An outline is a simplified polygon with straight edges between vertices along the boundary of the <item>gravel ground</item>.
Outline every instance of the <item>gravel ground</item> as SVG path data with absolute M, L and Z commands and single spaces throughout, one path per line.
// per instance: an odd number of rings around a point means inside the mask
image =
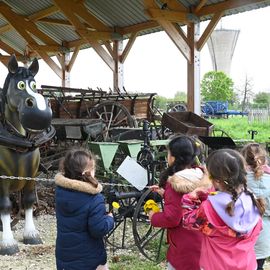
M 55 239 L 56 233 L 55 216 L 51 215 L 39 215 L 35 221 L 36 226 L 39 231 L 43 241 L 43 244 L 34 246 L 26 245 L 22 244 L 22 235 L 24 223 L 22 219 L 15 227 L 14 235 L 19 244 L 20 252 L 15 255 L 11 256 L 0 256 L 0 270 L 54 270 L 55 268 L 55 258 L 54 254 L 55 248 Z M 270 270 L 270 263 L 267 263 L 265 269 L 266 270 Z M 2 237 L 2 232 L 0 236 Z
M 35 224 L 40 233 L 43 243 L 42 245 L 24 245 L 22 241 L 23 239 L 23 232 L 24 220 L 22 220 L 15 226 L 14 235 L 15 239 L 18 241 L 20 252 L 12 256 L 0 256 L 0 269 L 11 270 L 51 270 L 55 269 L 55 258 L 54 254 L 55 248 L 55 241 L 56 231 L 55 220 L 55 216 L 49 215 L 44 215 L 36 217 Z M 1 235 L 2 238 L 2 232 Z

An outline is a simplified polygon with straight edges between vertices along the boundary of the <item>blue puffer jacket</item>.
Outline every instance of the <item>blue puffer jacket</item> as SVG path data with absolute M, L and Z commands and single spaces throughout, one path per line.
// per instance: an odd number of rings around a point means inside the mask
M 55 178 L 56 182 L 56 208 L 57 228 L 56 251 L 56 258 L 57 270 L 96 270 L 98 265 L 105 265 L 107 258 L 103 238 L 114 226 L 114 221 L 112 217 L 107 215 L 105 207 L 104 198 L 100 192 L 103 190 L 100 184 L 96 189 L 90 184 L 85 182 L 69 179 L 58 173 Z

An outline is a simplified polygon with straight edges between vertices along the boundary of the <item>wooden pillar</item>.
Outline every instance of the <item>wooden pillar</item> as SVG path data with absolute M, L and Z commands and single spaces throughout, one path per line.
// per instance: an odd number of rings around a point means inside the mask
M 68 66 L 70 62 L 70 53 L 68 52 L 66 52 L 61 55 L 61 59 L 62 75 L 62 87 L 70 87 L 70 69 L 69 71 Z
M 123 63 L 121 60 L 121 56 L 123 52 L 123 41 L 121 40 L 117 40 L 113 41 L 113 52 L 114 58 L 113 56 L 114 62 L 114 68 L 115 66 L 113 73 L 113 86 L 114 91 L 123 91 L 124 82 L 123 67 Z
M 191 23 L 187 28 L 187 36 L 188 42 L 190 46 L 191 51 L 190 52 L 190 61 L 187 61 L 187 71 L 188 69 L 187 76 L 187 89 L 188 87 L 187 96 L 187 100 L 188 110 L 193 112 L 199 115 L 201 114 L 201 109 L 200 102 L 201 104 L 200 91 L 200 53 L 197 49 L 196 47 L 196 43 L 200 36 L 200 24 L 198 23 Z

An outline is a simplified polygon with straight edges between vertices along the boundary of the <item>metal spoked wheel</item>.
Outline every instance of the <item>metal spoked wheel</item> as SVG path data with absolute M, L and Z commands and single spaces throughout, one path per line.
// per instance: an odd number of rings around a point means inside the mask
M 202 117 L 213 117 L 214 115 L 214 110 L 212 106 L 208 103 L 202 103 L 201 106 L 201 111 Z
M 165 230 L 161 228 L 156 228 L 151 225 L 148 217 L 145 213 L 143 207 L 145 203 L 148 199 L 152 199 L 158 203 L 160 209 L 163 209 L 163 203 L 162 199 L 158 194 L 151 191 L 152 190 L 146 190 L 140 198 L 138 202 L 134 213 L 133 220 L 133 235 L 135 243 L 139 250 L 146 258 L 150 260 L 158 263 L 165 259 L 166 249 L 167 249 L 165 241 Z
M 148 185 L 153 185 L 155 181 L 155 177 L 156 169 L 155 167 L 154 156 L 150 149 L 145 148 L 145 149 L 140 150 L 137 155 L 137 160 L 138 164 L 139 164 L 147 170 Z
M 228 133 L 223 130 L 218 128 L 214 128 L 212 132 L 212 136 L 215 137 L 230 137 Z
M 113 230 L 109 232 L 109 233 L 106 237 L 106 241 L 111 247 L 118 249 L 126 249 L 131 247 L 135 245 L 134 242 L 132 229 L 133 217 L 135 208 L 139 197 L 140 197 L 141 193 L 134 189 L 130 189 L 129 191 L 125 189 L 123 190 L 119 189 L 118 191 L 112 190 L 111 193 L 112 196 L 108 195 L 109 200 L 108 201 L 109 207 L 109 211 L 113 211 L 115 223 Z M 116 202 L 120 205 L 118 209 L 112 209 L 112 202 Z
M 183 112 L 187 111 L 187 107 L 185 103 L 178 103 L 180 104 L 176 104 L 172 107 L 168 109 L 168 112 Z
M 136 121 L 131 115 L 126 107 L 118 102 L 109 100 L 101 103 L 94 107 L 91 111 L 91 117 L 98 118 L 102 120 L 105 125 L 105 127 L 103 131 L 103 138 L 105 141 L 109 139 L 110 135 L 109 133 L 110 129 L 117 127 L 136 127 Z
M 137 155 L 137 161 L 140 165 L 146 169 L 147 169 L 152 165 L 154 161 L 154 157 L 151 151 L 147 149 L 143 149 L 139 151 Z

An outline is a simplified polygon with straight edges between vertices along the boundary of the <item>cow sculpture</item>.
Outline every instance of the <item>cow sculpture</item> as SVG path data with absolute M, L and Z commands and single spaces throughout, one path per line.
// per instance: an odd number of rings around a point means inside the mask
M 19 250 L 17 242 L 14 238 L 11 228 L 11 216 L 12 204 L 10 197 L 10 192 L 20 191 L 22 195 L 22 204 L 24 208 L 25 218 L 25 223 L 23 235 L 23 242 L 26 244 L 38 244 L 42 243 L 39 233 L 36 229 L 34 224 L 32 207 L 36 198 L 35 185 L 35 181 L 26 177 L 33 178 L 37 176 L 39 170 L 40 160 L 40 155 L 39 146 L 52 138 L 55 132 L 51 125 L 52 112 L 47 100 L 42 95 L 37 92 L 34 77 L 38 73 L 39 65 L 37 59 L 34 59 L 29 68 L 19 67 L 15 56 L 12 55 L 8 64 L 8 74 L 5 81 L 4 86 L 0 94 L 1 99 L 0 146 L 0 210 L 3 233 L 0 248 L 0 255 L 11 255 L 17 253 Z M 14 176 L 19 179 L 9 178 L 5 176 Z

